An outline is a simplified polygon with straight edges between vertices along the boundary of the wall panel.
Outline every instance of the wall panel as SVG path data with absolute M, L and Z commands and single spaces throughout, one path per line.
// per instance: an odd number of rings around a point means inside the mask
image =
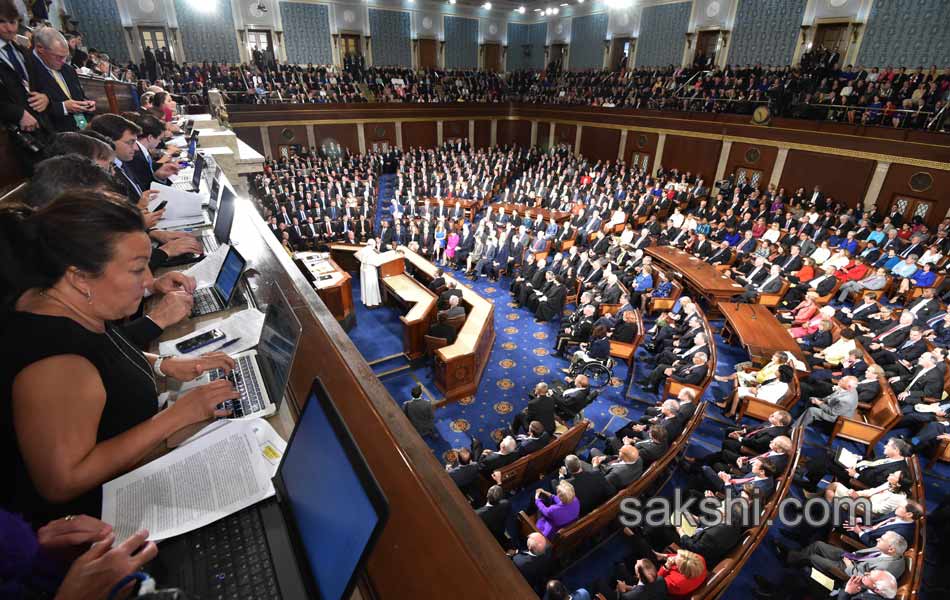
M 796 150 L 789 150 L 780 183 L 790 195 L 802 186 L 808 191 L 815 185 L 820 185 L 825 194 L 850 206 L 854 206 L 863 200 L 875 168 L 875 161 L 822 154 Z
M 240 55 L 237 43 L 237 36 L 230 2 L 226 0 L 201 0 L 200 5 L 189 0 L 174 0 L 179 28 L 179 33 L 186 60 L 190 62 L 214 61 L 232 63 L 240 63 Z
M 575 18 L 572 20 L 569 64 L 570 70 L 601 69 L 603 65 L 604 49 L 604 41 L 606 37 L 608 22 L 608 13 L 600 13 Z
M 642 155 L 644 154 L 649 155 L 648 168 L 649 172 L 655 172 L 655 156 L 659 138 L 658 134 L 654 133 L 633 131 L 629 131 L 628 134 L 624 151 L 624 160 L 628 166 L 632 166 L 632 159 L 634 154 Z
M 446 141 L 453 138 L 461 138 L 467 140 L 469 133 L 469 121 L 465 120 L 449 120 L 443 122 L 443 140 Z
M 580 148 L 581 154 L 586 158 L 593 160 L 612 161 L 616 161 L 617 157 L 621 133 L 619 130 L 594 127 L 588 126 L 583 127 Z
M 527 69 L 540 69 L 544 67 L 544 50 L 547 27 L 547 23 L 528 24 L 508 23 L 508 45 L 506 71 L 513 71 Z
M 722 143 L 718 140 L 703 139 L 672 135 L 667 135 L 662 158 L 662 166 L 667 169 L 676 168 L 682 173 L 700 174 L 706 182 L 712 182 L 717 168 Z M 651 171 L 655 171 L 656 165 L 650 164 Z
M 245 127 L 241 128 L 237 128 L 234 130 L 239 138 L 261 155 L 265 155 L 264 146 L 261 135 L 260 128 L 256 127 Z
M 858 64 L 868 66 L 904 66 L 911 68 L 936 64 L 940 67 L 950 64 L 950 36 L 946 30 L 950 21 L 950 3 L 946 0 L 875 0 L 872 5 L 866 31 L 859 52 Z
M 387 142 L 392 147 L 396 146 L 396 135 L 395 124 L 391 122 L 368 122 L 364 124 L 364 134 L 368 151 L 372 146 L 373 142 Z
M 736 65 L 786 65 L 791 62 L 801 29 L 806 0 L 739 0 L 735 25 L 727 62 Z
M 520 146 L 530 146 L 530 140 L 531 122 L 526 120 L 499 120 L 497 123 L 497 145 L 506 145 L 517 144 Z
M 491 125 L 492 121 L 488 120 L 475 120 L 475 148 L 487 148 L 491 146 Z
M 78 21 L 78 26 L 83 34 L 85 45 L 89 48 L 96 48 L 109 54 L 114 63 L 119 62 L 126 63 L 129 59 L 128 49 L 120 23 L 120 15 L 116 0 L 72 0 L 69 5 L 70 16 Z
M 726 165 L 725 175 L 735 172 L 737 167 L 745 167 L 763 172 L 758 186 L 763 192 L 766 188 L 774 167 L 778 152 L 778 148 L 763 145 L 733 142 Z
M 281 2 L 279 6 L 284 29 L 285 47 L 289 63 L 298 64 L 333 64 L 329 16 L 329 9 L 327 5 L 292 2 Z
M 272 153 L 275 157 L 279 155 L 279 146 L 284 145 L 298 145 L 304 148 L 308 148 L 309 144 L 306 125 L 278 125 L 268 127 L 268 135 Z
M 571 124 L 557 123 L 555 127 L 554 143 L 557 145 L 564 144 L 568 145 L 572 149 L 573 149 L 576 137 L 576 125 Z
M 906 196 L 928 200 L 934 200 L 937 207 L 928 214 L 926 222 L 932 226 L 936 226 L 950 212 L 950 172 L 899 164 L 891 164 L 877 200 L 878 207 L 883 212 L 887 211 L 896 195 Z M 928 179 L 923 173 L 929 176 L 929 186 L 924 185 Z M 916 176 L 913 187 L 910 180 Z
M 372 49 L 373 64 L 379 66 L 397 66 L 410 67 L 412 63 L 411 56 L 411 21 L 409 12 L 375 9 L 369 9 L 369 20 Z
M 463 69 L 478 68 L 478 30 L 479 24 L 477 19 L 448 16 L 444 16 L 445 36 L 445 67 L 451 69 Z
M 637 67 L 681 65 L 685 44 L 685 35 L 688 29 L 690 14 L 692 6 L 691 2 L 679 3 L 643 7 L 635 60 Z
M 315 141 L 318 147 L 328 144 L 336 144 L 348 149 L 353 153 L 359 153 L 358 125 L 354 124 L 319 124 L 314 126 Z
M 437 126 L 435 122 L 404 122 L 402 125 L 402 138 L 404 148 L 418 147 L 425 148 L 430 148 L 436 146 L 437 142 Z

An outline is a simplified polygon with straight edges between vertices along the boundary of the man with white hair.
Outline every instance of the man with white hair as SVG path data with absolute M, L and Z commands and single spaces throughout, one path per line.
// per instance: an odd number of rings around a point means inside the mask
M 41 27 L 33 33 L 34 53 L 43 68 L 37 70 L 38 79 L 35 83 L 40 91 L 48 96 L 50 102 L 47 112 L 56 132 L 77 131 L 85 128 L 87 121 L 95 111 L 96 101 L 87 99 L 74 68 L 69 64 L 70 52 L 68 43 L 62 34 L 52 27 Z
M 852 576 L 838 596 L 838 600 L 874 600 L 881 599 L 890 600 L 896 597 L 898 583 L 894 575 L 886 571 L 877 569 L 864 574 Z
M 533 532 L 526 539 L 526 550 L 520 551 L 511 555 L 514 564 L 532 587 L 537 589 L 546 582 L 548 576 L 554 566 L 552 554 L 548 550 L 548 544 L 546 538 L 538 532 Z

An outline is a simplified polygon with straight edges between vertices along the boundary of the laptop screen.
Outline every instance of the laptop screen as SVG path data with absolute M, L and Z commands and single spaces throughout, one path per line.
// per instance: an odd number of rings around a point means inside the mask
M 197 140 L 198 136 L 197 131 L 193 131 L 190 137 L 189 142 L 187 153 L 189 160 L 194 160 L 197 147 Z
M 271 402 L 279 406 L 287 383 L 294 356 L 301 333 L 301 326 L 282 291 L 276 288 L 277 292 L 273 301 L 268 304 L 257 350 L 262 375 L 267 394 Z
M 228 186 L 224 186 L 221 195 L 215 215 L 214 230 L 215 237 L 219 244 L 224 244 L 229 243 L 235 209 L 235 192 Z
M 315 381 L 287 448 L 275 480 L 295 544 L 298 565 L 305 577 L 310 597 L 334 600 L 349 597 L 357 573 L 365 557 L 372 548 L 387 519 L 388 513 L 387 501 L 358 446 L 333 405 L 319 380 Z
M 233 294 L 237 286 L 246 263 L 245 259 L 241 256 L 235 248 L 230 246 L 215 281 L 214 286 L 221 300 L 223 300 L 226 306 L 230 303 Z
M 216 170 L 210 186 L 210 193 L 209 208 L 213 211 L 217 211 L 218 197 L 220 191 L 221 181 L 221 170 L 219 166 Z
M 205 157 L 201 154 L 196 154 L 192 180 L 192 188 L 196 190 L 200 190 L 201 178 L 205 165 Z

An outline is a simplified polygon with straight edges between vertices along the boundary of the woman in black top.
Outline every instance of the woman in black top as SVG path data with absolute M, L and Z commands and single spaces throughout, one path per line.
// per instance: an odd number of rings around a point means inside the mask
M 112 323 L 135 313 L 152 278 L 148 263 L 151 248 L 139 210 L 118 198 L 90 192 L 68 193 L 36 212 L 21 206 L 0 210 L 0 282 L 4 291 L 3 316 L 0 332 L 0 423 L 6 472 L 14 484 L 4 487 L 2 503 L 37 524 L 70 514 L 100 515 L 102 484 L 136 466 L 174 432 L 189 424 L 224 414 L 214 407 L 237 395 L 230 383 L 222 379 L 182 395 L 172 407 L 159 411 L 156 376 L 164 375 L 187 381 L 212 368 L 233 368 L 233 360 L 219 352 L 194 359 L 164 359 L 138 351 Z

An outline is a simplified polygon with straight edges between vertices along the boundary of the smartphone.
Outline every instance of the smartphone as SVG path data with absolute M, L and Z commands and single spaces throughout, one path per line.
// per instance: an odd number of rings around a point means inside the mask
M 213 329 L 196 336 L 182 341 L 176 344 L 176 349 L 183 353 L 189 353 L 215 342 L 223 340 L 226 336 L 224 333 L 217 329 Z
M 156 206 L 152 212 L 156 212 L 160 211 L 165 208 L 168 202 L 167 200 L 163 200 Z

